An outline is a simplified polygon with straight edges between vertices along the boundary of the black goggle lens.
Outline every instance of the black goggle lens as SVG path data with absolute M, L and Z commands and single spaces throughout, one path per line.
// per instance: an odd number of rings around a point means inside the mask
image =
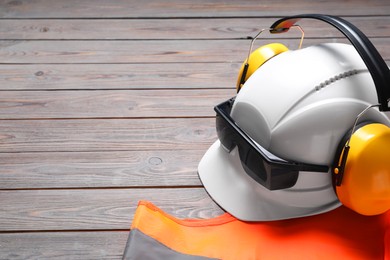
M 298 178 L 299 170 L 305 171 L 311 171 L 328 172 L 328 166 L 291 163 L 275 156 L 274 157 L 281 160 L 276 160 L 267 156 L 267 153 L 272 154 L 264 149 L 257 146 L 251 141 L 247 141 L 250 139 L 229 116 L 235 99 L 231 99 L 215 107 L 215 111 L 217 112 L 216 123 L 217 134 L 222 146 L 230 153 L 237 145 L 242 167 L 249 176 L 262 185 L 270 190 L 285 189 L 294 186 Z M 262 152 L 259 150 L 265 150 Z

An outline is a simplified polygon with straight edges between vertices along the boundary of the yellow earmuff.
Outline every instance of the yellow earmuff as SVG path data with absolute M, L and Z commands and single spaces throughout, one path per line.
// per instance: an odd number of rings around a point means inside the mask
M 236 87 L 238 93 L 247 79 L 262 65 L 267 61 L 273 57 L 279 54 L 288 50 L 286 46 L 280 43 L 271 43 L 258 48 L 250 54 L 249 59 L 245 60 L 240 69 L 238 77 Z M 248 67 L 245 72 L 245 65 L 248 64 Z M 243 74 L 245 74 L 244 76 L 243 78 Z
M 333 168 L 333 174 L 335 185 L 335 189 L 338 197 L 342 204 L 359 213 L 365 215 L 375 215 L 383 213 L 390 209 L 390 156 L 389 152 L 390 142 L 390 127 L 379 123 L 371 123 L 361 127 L 353 133 L 349 141 L 349 151 L 346 151 L 345 144 L 342 144 L 344 147 L 338 157 L 337 166 Z

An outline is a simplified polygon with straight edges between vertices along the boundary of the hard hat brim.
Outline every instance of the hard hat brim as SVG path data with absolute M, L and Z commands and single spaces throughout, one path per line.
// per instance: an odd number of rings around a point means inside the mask
M 314 215 L 326 212 L 335 209 L 341 205 L 333 191 L 333 187 L 325 186 L 320 186 L 306 190 L 300 186 L 283 190 L 271 191 L 262 186 L 246 174 L 242 168 L 239 156 L 236 147 L 232 152 L 228 153 L 225 151 L 218 140 L 210 147 L 201 160 L 198 167 L 198 174 L 205 188 L 214 201 L 225 210 L 240 220 L 249 221 L 266 221 L 287 219 Z M 318 176 L 318 173 L 309 173 L 309 174 Z

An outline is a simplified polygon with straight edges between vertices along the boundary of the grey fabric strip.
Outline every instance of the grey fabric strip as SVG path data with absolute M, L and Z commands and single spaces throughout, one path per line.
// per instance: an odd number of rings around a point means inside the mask
M 179 260 L 199 260 L 216 259 L 201 256 L 197 256 L 184 254 L 175 251 L 169 248 L 160 242 L 146 235 L 138 229 L 131 229 L 122 260 L 158 260 L 162 259 Z

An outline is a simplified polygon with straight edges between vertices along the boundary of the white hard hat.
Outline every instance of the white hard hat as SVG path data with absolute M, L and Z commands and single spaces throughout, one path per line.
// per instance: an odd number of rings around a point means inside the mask
M 377 103 L 375 84 L 361 57 L 352 45 L 336 43 L 327 43 L 292 51 L 285 51 L 269 59 L 251 75 L 235 98 L 230 115 L 237 125 L 254 143 L 263 147 L 265 151 L 285 160 L 313 165 L 324 165 L 329 167 L 328 171 L 317 172 L 312 170 L 300 171 L 295 184 L 291 187 L 273 190 L 265 187 L 255 178 L 246 172 L 239 154 L 239 146 L 227 152 L 219 140 L 211 146 L 199 163 L 198 172 L 201 180 L 209 195 L 224 209 L 239 219 L 247 221 L 276 220 L 308 216 L 326 212 L 341 206 L 332 181 L 332 166 L 335 160 L 335 155 L 342 139 L 351 129 L 357 116 L 369 106 Z M 377 122 L 389 127 L 390 123 L 389 117 L 375 109 L 370 109 L 361 117 L 361 121 Z

